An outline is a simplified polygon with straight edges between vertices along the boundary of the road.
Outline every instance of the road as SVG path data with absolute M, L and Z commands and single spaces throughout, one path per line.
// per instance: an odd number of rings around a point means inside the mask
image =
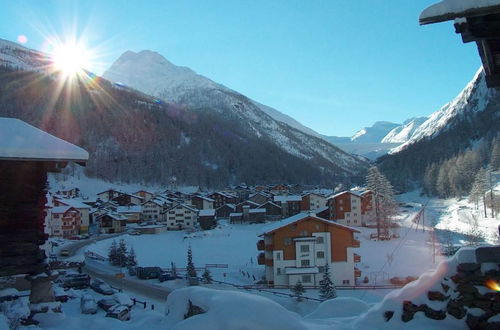
M 122 233 L 110 234 L 107 234 L 101 235 L 97 237 L 88 239 L 86 240 L 76 241 L 70 244 L 65 245 L 60 248 L 68 250 L 69 254 L 67 257 L 60 257 L 63 259 L 74 256 L 80 249 L 90 244 L 103 240 L 117 237 L 126 234 L 126 232 Z
M 99 262 L 86 258 L 83 271 L 91 276 L 99 278 L 106 281 L 109 284 L 117 288 L 122 288 L 126 291 L 133 292 L 156 301 L 165 302 L 167 297 L 171 291 L 168 289 L 159 285 L 153 284 L 145 281 L 127 278 L 120 279 L 115 277 L 115 274 L 111 273 Z

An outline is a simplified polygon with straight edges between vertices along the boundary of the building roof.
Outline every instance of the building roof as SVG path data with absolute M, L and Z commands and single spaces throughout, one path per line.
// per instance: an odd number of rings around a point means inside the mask
M 347 193 L 351 194 L 357 197 L 361 198 L 362 196 L 357 193 L 355 193 L 351 191 L 345 191 L 338 193 L 327 198 L 328 199 L 332 199 L 340 196 Z
M 266 204 L 272 205 L 276 207 L 281 209 L 281 206 L 276 204 L 275 203 L 271 201 L 268 201 L 264 203 L 259 206 L 259 208 L 261 208 L 266 205 L 268 205 Z
M 209 202 L 214 202 L 214 199 L 204 196 L 200 195 L 193 195 L 192 198 L 199 198 L 205 200 Z
M 255 209 L 251 209 L 250 208 L 249 213 L 266 213 L 267 210 L 264 208 L 257 208 Z
M 318 267 L 285 267 L 285 273 L 286 275 L 303 274 L 314 274 L 319 273 L 319 271 Z
M 425 9 L 421 14 L 419 18 L 420 25 L 442 22 L 462 17 L 479 16 L 496 13 L 500 12 L 500 0 L 444 0 Z
M 142 206 L 138 205 L 134 205 L 130 206 L 118 206 L 117 208 L 117 212 L 120 213 L 142 213 Z
M 299 213 L 293 216 L 273 223 L 265 227 L 264 232 L 260 235 L 268 234 L 273 232 L 281 228 L 289 225 L 296 222 L 310 218 L 320 221 L 329 225 L 343 228 L 353 232 L 359 232 L 357 229 L 331 221 L 321 218 L 317 216 L 313 213 Z
M 180 207 L 185 208 L 193 212 L 199 213 L 197 212 L 201 211 L 184 203 L 177 203 L 166 210 L 166 212 L 176 208 L 180 206 Z
M 199 210 L 199 215 L 200 217 L 205 216 L 215 216 L 215 209 L 201 209 L 203 210 Z
M 298 195 L 285 195 L 287 196 L 281 195 L 277 195 L 279 196 L 274 196 L 274 201 L 277 202 L 283 202 L 298 201 L 302 201 L 302 197 Z
M 91 207 L 89 205 L 82 202 L 76 199 L 70 199 L 60 198 L 56 197 L 55 199 L 59 202 L 69 206 L 72 206 L 78 209 L 90 209 Z
M 0 159 L 11 160 L 48 161 L 65 161 L 86 162 L 89 157 L 88 152 L 81 148 L 24 122 L 15 118 L 6 118 L 0 117 Z
M 52 213 L 54 214 L 54 213 L 58 214 L 62 214 L 66 213 L 69 209 L 74 208 L 71 206 L 60 206 L 56 207 L 53 207 L 51 210 Z

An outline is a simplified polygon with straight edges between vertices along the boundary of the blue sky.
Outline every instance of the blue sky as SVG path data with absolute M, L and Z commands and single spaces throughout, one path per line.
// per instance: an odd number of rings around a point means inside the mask
M 28 37 L 27 48 L 43 49 L 44 37 L 54 35 L 63 36 L 73 33 L 85 36 L 88 46 L 99 50 L 99 62 L 91 69 L 100 74 L 124 51 L 156 50 L 175 64 L 189 67 L 197 72 L 291 116 L 322 134 L 342 136 L 350 136 L 359 129 L 380 120 L 400 122 L 411 117 L 428 115 L 456 96 L 471 79 L 481 64 L 475 44 L 463 44 L 450 22 L 422 27 L 418 25 L 418 14 L 436 0 L 361 0 L 297 1 L 293 0 L 177 1 L 134 1 L 92 1 L 12 1 L 0 0 L 0 38 L 16 41 L 20 34 Z

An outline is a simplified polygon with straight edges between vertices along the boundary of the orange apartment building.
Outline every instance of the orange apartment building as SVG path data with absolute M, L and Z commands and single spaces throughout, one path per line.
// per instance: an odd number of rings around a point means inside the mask
M 268 227 L 264 233 L 259 236 L 264 237 L 257 242 L 257 248 L 261 252 L 258 257 L 258 264 L 265 265 L 265 274 L 268 285 L 273 286 L 293 286 L 300 280 L 304 286 L 319 286 L 327 263 L 330 269 L 332 278 L 336 285 L 355 285 L 355 279 L 361 276 L 361 272 L 354 266 L 361 261 L 361 257 L 353 251 L 360 246 L 360 242 L 355 239 L 355 234 L 360 232 L 356 229 L 321 218 L 313 214 L 302 213 L 274 223 Z

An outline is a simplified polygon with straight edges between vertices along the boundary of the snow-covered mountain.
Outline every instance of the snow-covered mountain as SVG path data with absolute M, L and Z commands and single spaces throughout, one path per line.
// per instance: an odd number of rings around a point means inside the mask
M 427 117 L 418 117 L 412 118 L 407 120 L 401 125 L 391 130 L 381 141 L 383 143 L 392 143 L 401 144 L 411 139 L 420 126 L 429 118 Z
M 0 39 L 0 64 L 19 69 L 34 71 L 32 70 L 42 71 L 47 69 L 50 63 L 48 55 L 22 46 L 18 44 L 4 39 Z
M 123 84 L 166 101 L 200 111 L 209 110 L 223 116 L 235 116 L 235 120 L 245 123 L 258 137 L 268 138 L 288 153 L 305 159 L 322 158 L 344 169 L 349 173 L 355 174 L 361 163 L 358 158 L 352 156 L 321 139 L 319 134 L 305 127 L 288 116 L 248 98 L 241 94 L 196 73 L 191 69 L 174 65 L 157 52 L 147 50 L 136 53 L 128 51 L 121 55 L 103 75 L 106 79 Z
M 487 88 L 484 74 L 481 68 L 476 74 L 472 80 L 458 96 L 453 100 L 445 105 L 440 109 L 429 116 L 418 127 L 414 128 L 410 138 L 400 145 L 390 150 L 390 153 L 396 153 L 421 140 L 431 138 L 448 130 L 453 127 L 454 123 L 474 114 L 478 112 L 484 111 L 492 98 L 496 93 L 496 90 Z
M 351 142 L 364 143 L 380 143 L 387 134 L 392 130 L 401 125 L 395 123 L 384 121 L 377 121 L 370 127 L 366 127 L 360 130 L 351 137 Z

